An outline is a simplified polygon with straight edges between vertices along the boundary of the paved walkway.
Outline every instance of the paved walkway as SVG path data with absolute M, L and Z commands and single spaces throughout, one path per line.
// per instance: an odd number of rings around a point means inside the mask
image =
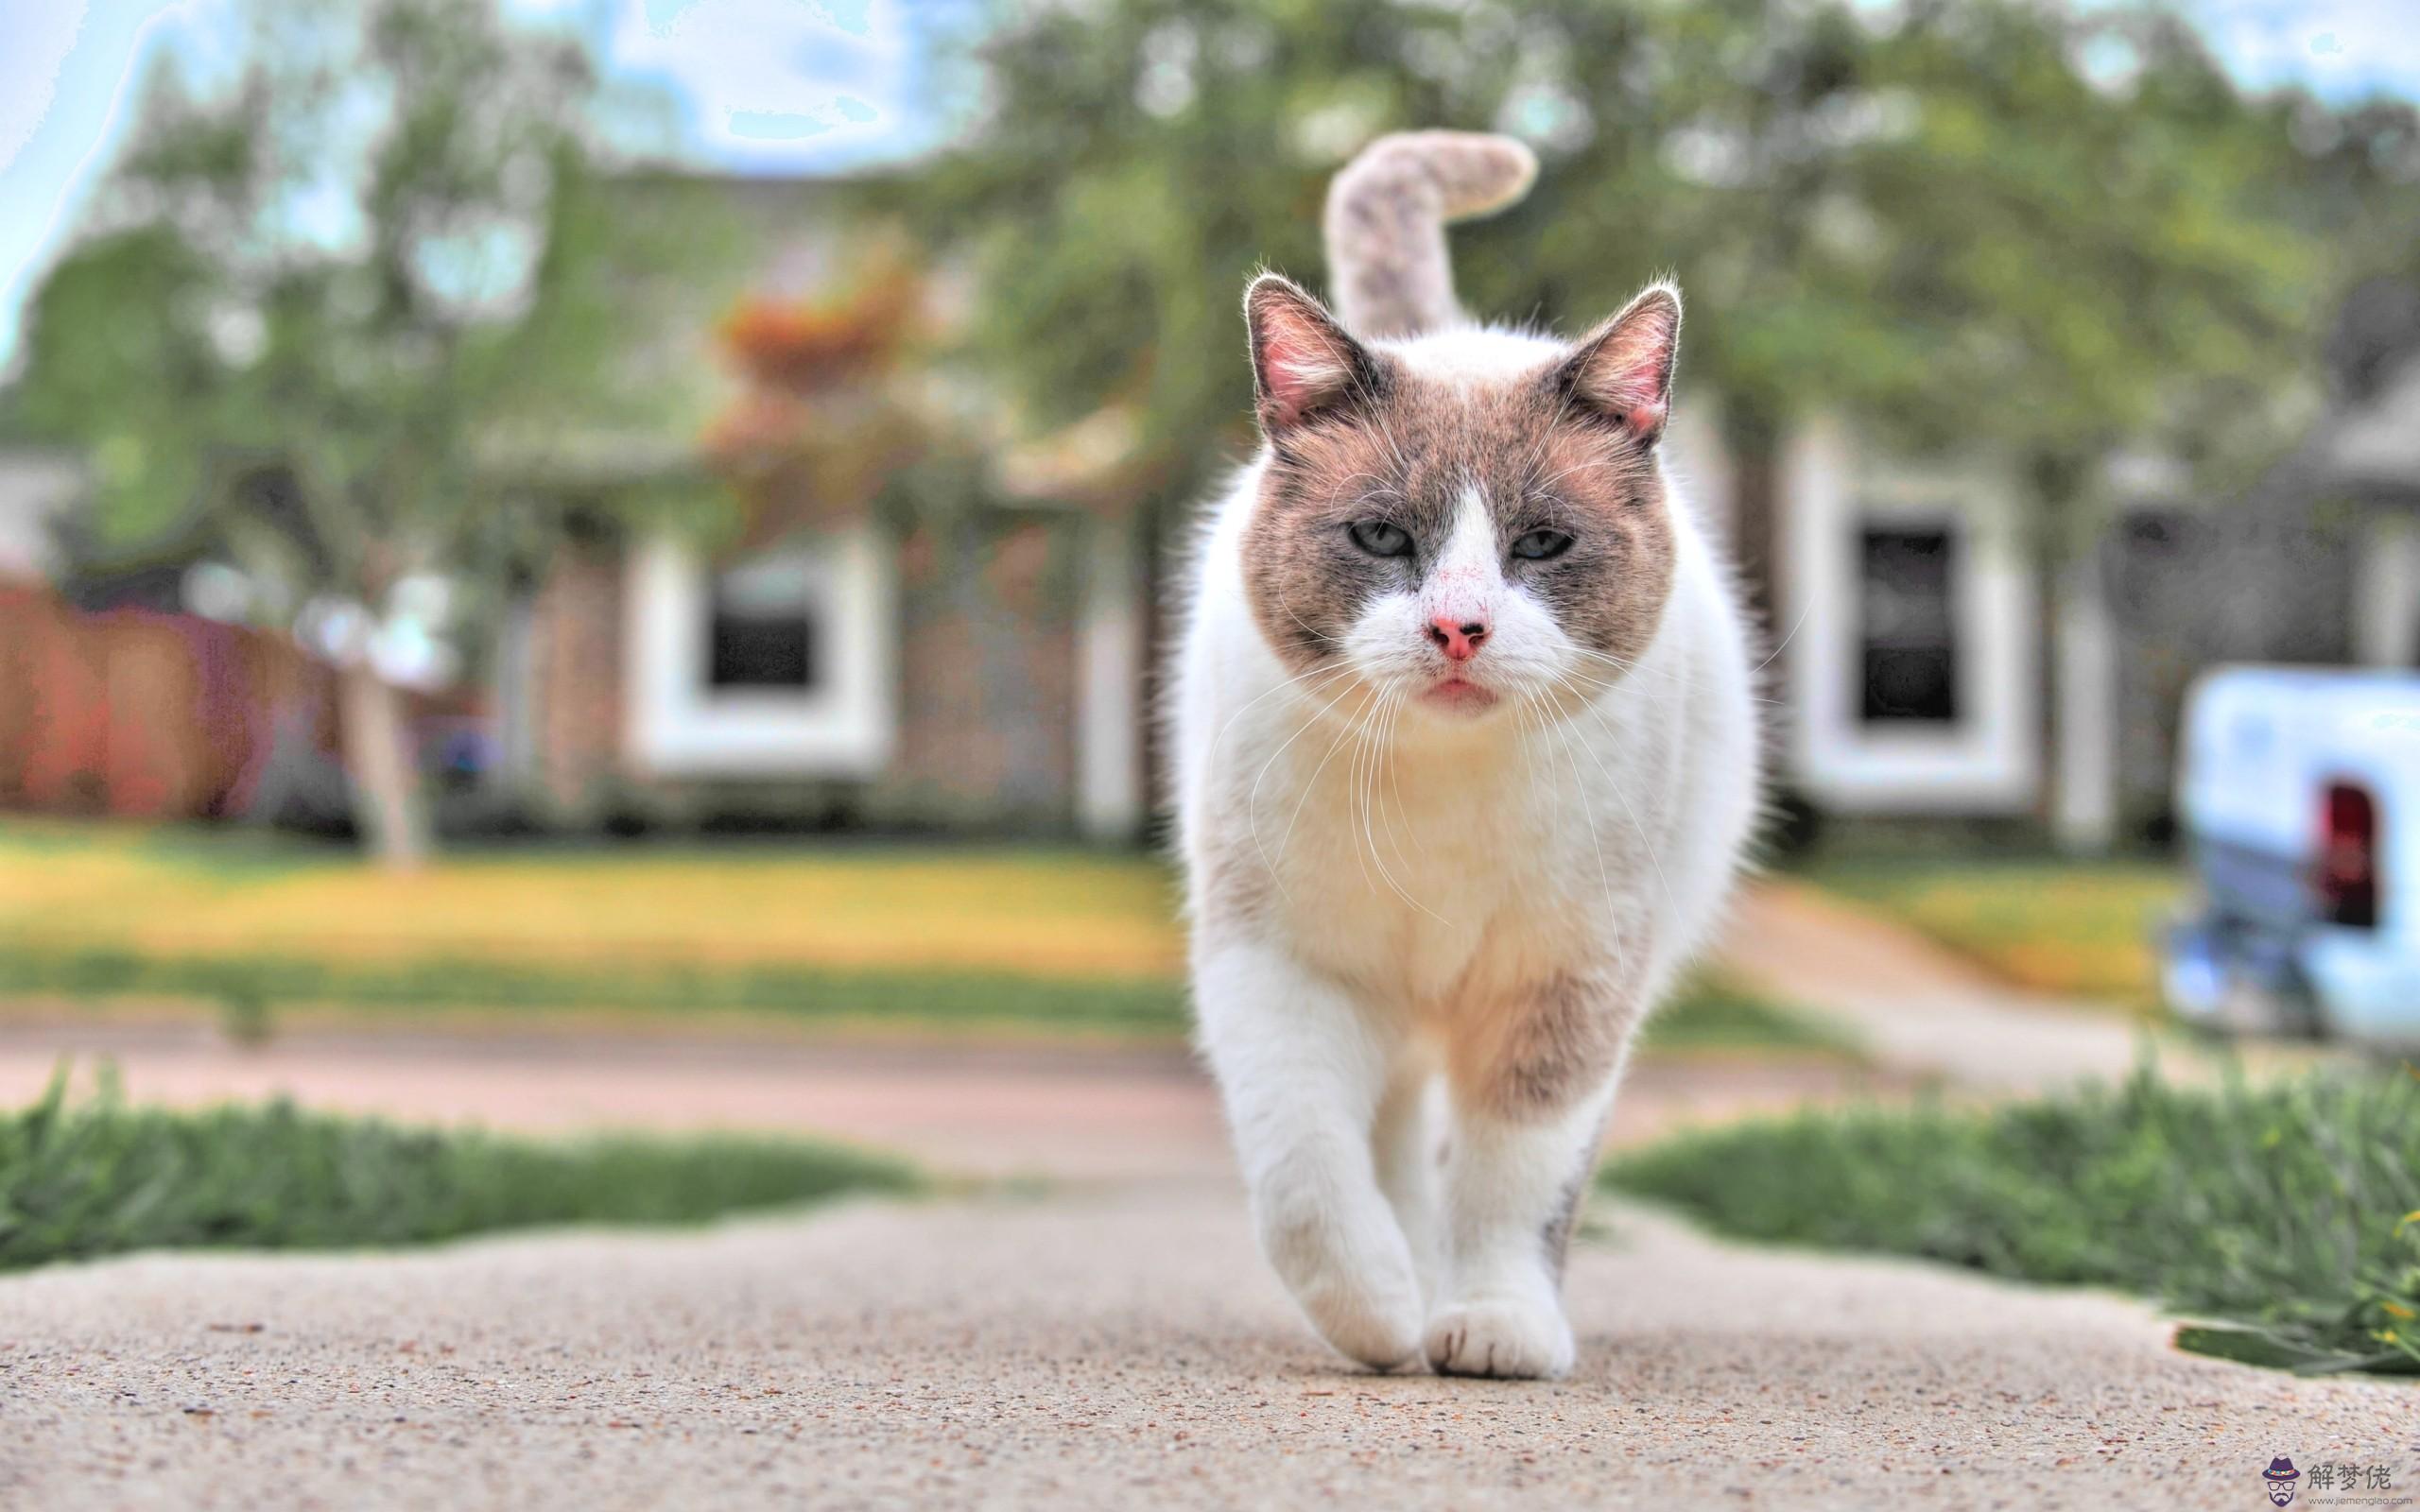
M 815 1134 L 903 1153 L 947 1171 L 985 1177 L 1044 1177 L 1062 1181 L 1224 1177 L 1231 1167 L 1214 1091 L 1184 1048 L 828 1041 L 788 1036 L 700 1041 L 637 1033 L 487 1035 L 293 1031 L 254 1051 L 233 1047 L 207 1023 L 0 1022 L 0 1108 L 37 1096 L 65 1057 L 87 1078 L 106 1057 L 134 1101 L 187 1107 L 285 1095 L 311 1108 L 379 1115 L 414 1123 L 467 1123 L 550 1133 L 611 1126 L 665 1129 L 729 1128 Z M 1891 1090 L 1899 1079 L 1821 1058 L 1720 1056 L 1648 1057 L 1631 1074 L 1608 1137 L 1611 1144 L 1634 1143 L 1671 1129 Z
M 1341 1368 L 1314 1346 L 1251 1247 L 1236 1197 L 1219 1185 L 1177 1179 L 1021 1203 L 997 1198 L 849 1206 L 814 1217 L 669 1235 L 566 1234 L 483 1242 L 394 1257 L 152 1257 L 53 1270 L 0 1282 L 0 1504 L 11 1508 L 485 1508 L 1310 1507 L 2236 1508 L 2264 1505 L 2258 1471 L 2273 1457 L 2393 1465 L 2398 1487 L 2420 1483 L 2411 1385 L 2296 1379 L 2173 1353 L 2147 1311 L 2108 1297 L 2018 1290 L 1921 1265 L 1735 1250 L 1629 1210 L 1576 1254 L 1569 1287 L 1582 1348 L 1576 1376 L 1551 1385 L 1369 1376 Z
M 1776 999 L 1824 1013 L 1853 1030 L 1877 1060 L 1907 1073 L 1932 1073 L 1967 1087 L 2015 1091 L 2043 1091 L 2082 1078 L 2120 1079 L 2134 1068 L 2151 1039 L 2142 1025 L 2118 1010 L 2069 1002 L 2011 987 L 1913 931 L 1793 881 L 1768 879 L 1741 892 L 1720 951 L 1725 965 L 1746 984 Z M 2164 1060 L 2183 1066 L 2201 1058 L 2172 1042 L 2161 1046 Z
M 1051 1191 L 858 1204 L 682 1233 L 550 1233 L 382 1256 L 147 1256 L 0 1279 L 0 1509 L 258 1508 L 1054 1507 L 2257 1507 L 2271 1458 L 2390 1466 L 2398 1487 L 2420 1486 L 2420 1407 L 2409 1383 L 2303 1380 L 2178 1354 L 2151 1309 L 2108 1296 L 2019 1288 L 1912 1263 L 1732 1248 L 1639 1209 L 1596 1204 L 1568 1285 L 1582 1351 L 1573 1379 L 1544 1385 L 1354 1373 L 1317 1347 L 1253 1251 L 1207 1091 L 1181 1056 L 549 1038 L 457 1041 L 291 1034 L 265 1053 L 233 1052 L 205 1031 L 92 1025 L 0 1033 L 0 1098 L 27 1095 L 68 1044 L 112 1052 L 137 1097 L 188 1102 L 289 1090 L 320 1106 L 557 1129 L 609 1122 L 844 1130 L 960 1173 L 1053 1175 Z M 1752 899 L 1732 956 L 1743 972 L 1848 1018 L 1893 1062 L 2005 1088 L 2112 1068 L 2105 1020 L 2041 1017 L 2039 1005 L 1857 961 L 1858 926 L 1806 898 Z M 1831 1065 L 1650 1059 L 1627 1090 L 1615 1140 L 1855 1091 L 1857 1074 Z

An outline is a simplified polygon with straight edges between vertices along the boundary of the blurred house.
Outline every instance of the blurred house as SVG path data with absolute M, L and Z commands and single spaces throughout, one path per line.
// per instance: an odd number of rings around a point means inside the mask
M 1771 683 L 1778 778 L 1821 813 L 1856 816 L 1980 818 L 2032 816 L 2045 799 L 2047 739 L 2037 552 L 2011 472 L 1985 456 L 1913 459 L 1871 445 L 1844 420 L 1807 424 L 1784 447 L 1776 485 Z M 1709 418 L 1681 396 L 1670 452 L 1696 505 L 1720 524 L 1733 513 L 1731 472 Z
M 2126 649 L 2110 597 L 2110 563 L 2092 548 L 2056 572 L 2014 465 L 1987 454 L 1912 457 L 1878 446 L 1844 418 L 1804 425 L 1785 447 L 1777 482 L 1770 684 L 1778 782 L 1821 814 L 1896 820 L 2047 820 L 2062 841 L 2088 850 L 2110 844 L 2120 830 L 2120 712 L 2128 696 L 2150 696 L 2172 719 L 2176 696 L 2127 689 Z M 1709 417 L 1691 413 L 1685 393 L 1672 435 L 1672 458 L 1711 519 L 1731 515 L 1730 474 Z M 2127 540 L 2138 522 L 2169 508 L 2169 489 L 2157 467 L 2139 467 L 2113 491 L 2128 502 L 2107 540 Z
M 890 354 L 908 336 L 882 324 L 947 322 L 954 311 L 946 268 L 905 294 L 879 276 L 851 302 L 833 290 L 863 272 L 872 223 L 852 211 L 855 185 L 664 177 L 626 184 L 634 212 L 730 227 L 738 246 L 726 275 L 635 297 L 631 358 L 661 377 L 664 404 L 648 424 L 610 435 L 552 440 L 527 479 L 568 502 L 581 526 L 510 610 L 494 679 L 499 772 L 556 823 L 819 823 L 1132 837 L 1142 829 L 1147 551 L 1117 472 L 1124 453 L 1115 414 L 1038 444 L 1011 444 L 989 398 Z
M 648 401 L 626 422 L 499 449 L 498 486 L 543 497 L 572 528 L 512 587 L 479 689 L 422 712 L 429 763 L 550 826 L 848 826 L 1132 838 L 1153 802 L 1147 691 L 1157 555 L 1144 519 L 1159 485 L 1136 465 L 1130 419 L 1113 409 L 1032 441 L 1004 397 L 930 359 L 969 297 L 947 265 L 881 255 L 883 220 L 863 183 L 653 176 L 617 185 L 632 222 L 697 230 L 700 255 L 677 276 L 632 267 L 620 355 Z M 2118 504 L 2093 538 L 2052 553 L 2011 462 L 1985 455 L 1913 457 L 1876 447 L 1844 416 L 1805 425 L 1785 446 L 1777 484 L 1772 681 L 1779 779 L 1825 815 L 2047 824 L 2067 845 L 2099 848 L 2158 822 L 2167 808 L 2176 713 L 2191 676 L 2216 659 L 2414 665 L 2420 650 L 2420 295 L 2372 291 L 2405 314 L 2348 311 L 2336 406 L 2297 457 L 2239 497 L 2203 498 L 2156 456 L 2120 459 L 2097 491 Z M 340 810 L 322 679 L 285 639 L 175 614 L 181 562 L 164 560 L 73 605 L 43 585 L 58 570 L 49 524 L 80 487 L 72 457 L 0 449 L 0 804 L 174 815 Z M 1669 446 L 1696 504 L 1720 522 L 1734 511 L 1734 480 L 1713 416 L 1683 395 Z
M 1982 455 L 1918 459 L 1873 446 L 1844 419 L 1805 426 L 1787 449 L 1779 479 L 1774 692 L 1780 779 L 1823 814 L 1895 818 L 2044 821 L 2061 843 L 2089 850 L 2165 827 L 2170 798 L 2176 723 L 2187 685 L 2204 666 L 2226 661 L 2420 667 L 2420 292 L 2394 284 L 2357 295 L 2333 363 L 2338 398 L 2304 447 L 2266 476 L 2221 497 L 2196 492 L 2182 469 L 2151 455 L 2118 457 L 2098 490 L 2115 507 L 2087 538 L 2054 549 L 2007 462 Z M 1712 424 L 1683 399 L 1671 446 L 1695 498 L 1720 521 L 1732 507 L 1730 477 Z

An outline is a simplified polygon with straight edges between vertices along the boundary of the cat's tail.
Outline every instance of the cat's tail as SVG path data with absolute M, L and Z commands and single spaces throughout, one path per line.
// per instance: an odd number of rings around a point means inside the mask
M 1325 204 L 1324 233 L 1331 284 L 1345 326 L 1364 337 L 1408 336 L 1461 321 L 1443 228 L 1447 223 L 1494 212 L 1519 200 L 1537 175 L 1536 158 L 1523 143 L 1501 135 L 1436 130 L 1390 134 L 1369 146 L 1332 180 Z

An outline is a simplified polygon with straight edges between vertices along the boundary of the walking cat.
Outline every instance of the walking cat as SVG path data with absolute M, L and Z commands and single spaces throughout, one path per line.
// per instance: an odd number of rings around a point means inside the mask
M 1191 597 L 1172 676 L 1172 728 L 1200 1041 L 1217 1077 L 1267 1256 L 1322 1336 L 1346 1356 L 1385 1370 L 1420 1357 L 1441 1373 L 1552 1378 L 1575 1358 L 1560 1296 L 1564 1250 L 1630 1043 L 1720 913 L 1757 804 L 1759 746 L 1744 619 L 1717 552 L 1678 495 L 1661 457 L 1683 308 L 1676 289 L 1659 283 L 1578 341 L 1466 320 L 1455 304 L 1443 225 L 1518 199 L 1536 171 L 1529 150 L 1506 138 L 1430 131 L 1378 141 L 1332 184 L 1324 230 L 1342 320 L 1285 277 L 1264 273 L 1244 298 L 1262 447 L 1211 508 L 1187 572 Z

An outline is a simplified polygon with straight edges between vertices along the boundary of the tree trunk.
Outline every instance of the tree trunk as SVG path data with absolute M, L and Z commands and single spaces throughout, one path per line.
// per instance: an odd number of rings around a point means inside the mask
M 389 870 L 410 871 L 425 863 L 430 850 L 427 817 L 418 786 L 417 764 L 410 747 L 402 694 L 365 664 L 356 664 L 339 673 L 340 735 L 356 822 L 367 850 L 379 865 Z

